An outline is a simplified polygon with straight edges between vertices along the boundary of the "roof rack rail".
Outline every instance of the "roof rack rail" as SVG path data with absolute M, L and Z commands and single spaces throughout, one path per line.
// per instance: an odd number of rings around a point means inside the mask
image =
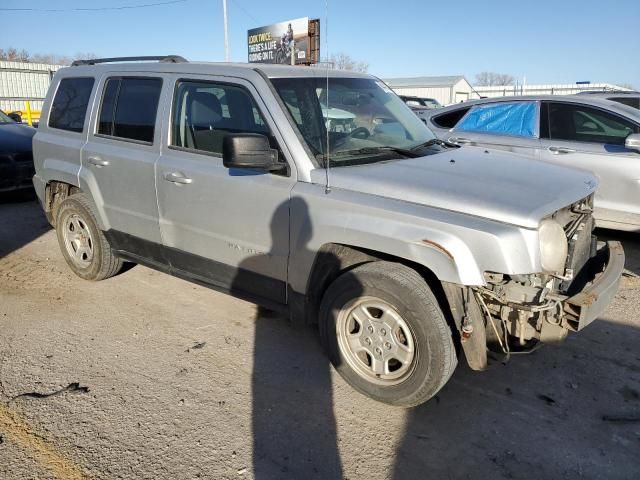
M 79 60 L 73 61 L 72 66 L 91 65 L 102 63 L 127 62 L 140 61 L 156 61 L 170 63 L 184 63 L 188 62 L 184 57 L 177 55 L 166 55 L 164 56 L 152 56 L 122 57 L 102 58 Z

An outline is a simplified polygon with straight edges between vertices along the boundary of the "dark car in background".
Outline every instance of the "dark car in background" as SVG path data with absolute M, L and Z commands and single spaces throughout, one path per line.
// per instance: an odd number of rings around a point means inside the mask
M 442 106 L 436 99 L 413 96 L 400 95 L 400 98 L 411 108 L 426 108 L 428 109 L 441 108 Z
M 414 96 L 410 96 L 400 95 L 400 97 L 421 120 L 426 123 L 427 114 L 431 109 L 441 108 L 441 106 L 437 100 L 430 98 L 425 98 Z
M 32 178 L 35 172 L 34 170 L 32 150 L 32 139 L 36 131 L 36 129 L 24 124 L 18 123 L 0 110 L 0 192 L 29 189 L 33 187 L 32 182 Z
M 601 98 L 620 103 L 640 110 L 640 92 L 634 91 L 588 91 L 586 92 L 580 92 L 579 95 L 589 95 L 593 98 Z

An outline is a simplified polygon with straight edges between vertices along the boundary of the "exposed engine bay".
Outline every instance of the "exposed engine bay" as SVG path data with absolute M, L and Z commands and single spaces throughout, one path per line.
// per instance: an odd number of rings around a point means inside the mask
M 460 320 L 463 346 L 481 327 L 478 316 L 482 317 L 488 350 L 509 355 L 513 353 L 529 353 L 542 343 L 555 343 L 563 341 L 570 331 L 578 331 L 596 318 L 601 312 L 596 305 L 614 294 L 609 286 L 598 289 L 598 283 L 608 270 L 622 271 L 624 261 L 624 254 L 618 242 L 598 242 L 592 232 L 595 226 L 593 215 L 593 194 L 555 213 L 551 218 L 562 226 L 566 240 L 566 254 L 563 267 L 554 272 L 522 275 L 510 275 L 485 272 L 486 286 L 469 287 L 476 305 L 475 316 L 469 307 L 471 299 L 460 303 L 465 315 Z M 482 348 L 478 339 L 475 349 Z

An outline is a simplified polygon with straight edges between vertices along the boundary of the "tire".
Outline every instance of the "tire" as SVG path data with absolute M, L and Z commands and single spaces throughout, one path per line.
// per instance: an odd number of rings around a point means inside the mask
M 341 275 L 329 287 L 323 297 L 320 308 L 319 327 L 322 342 L 336 370 L 353 388 L 375 400 L 394 406 L 409 407 L 418 405 L 432 398 L 450 378 L 457 364 L 457 358 L 450 328 L 431 289 L 416 271 L 401 264 L 379 261 L 362 265 Z
M 115 256 L 105 236 L 99 228 L 89 200 L 85 194 L 79 193 L 68 197 L 60 203 L 56 213 L 56 231 L 59 245 L 66 262 L 76 275 L 86 280 L 99 281 L 117 274 L 123 266 L 123 261 Z

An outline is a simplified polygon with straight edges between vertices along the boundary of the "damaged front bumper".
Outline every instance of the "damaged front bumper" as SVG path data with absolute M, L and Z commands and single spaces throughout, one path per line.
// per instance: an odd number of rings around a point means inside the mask
M 472 287 L 485 319 L 487 342 L 490 348 L 495 347 L 504 351 L 528 351 L 539 342 L 554 343 L 563 341 L 570 331 L 578 332 L 599 317 L 611 302 L 617 291 L 624 268 L 624 252 L 619 241 L 597 242 L 593 238 L 593 253 L 569 282 L 565 277 L 560 278 L 542 274 L 516 275 L 488 274 L 486 287 Z
M 620 242 L 616 241 L 608 241 L 603 248 L 599 249 L 597 255 L 589 260 L 585 267 L 591 270 L 592 280 L 588 281 L 578 293 L 565 300 L 563 305 L 568 327 L 574 331 L 579 331 L 599 317 L 612 301 L 618 289 L 620 280 L 624 269 L 625 259 L 624 251 Z

